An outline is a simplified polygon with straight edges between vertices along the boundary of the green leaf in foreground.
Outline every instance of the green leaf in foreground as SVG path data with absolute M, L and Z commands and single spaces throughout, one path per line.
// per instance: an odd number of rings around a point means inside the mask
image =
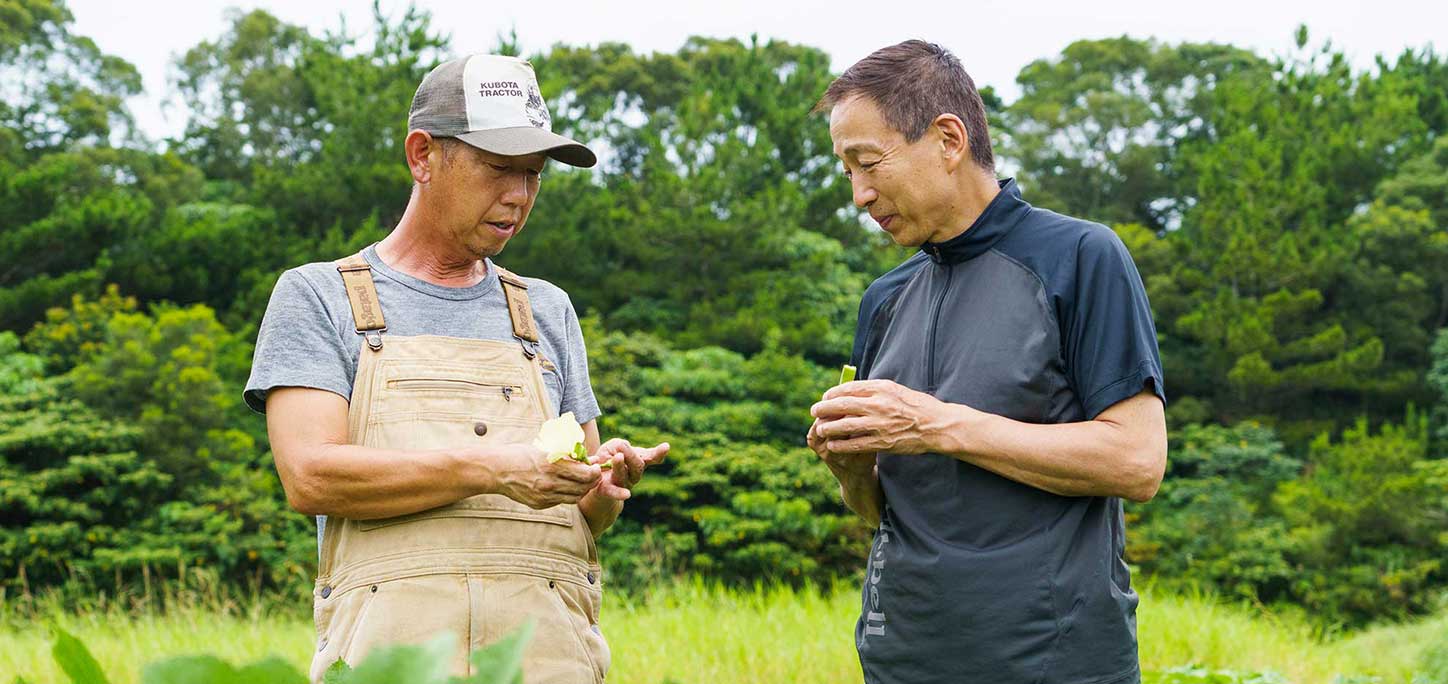
M 467 679 L 454 679 L 455 684 L 523 684 L 522 664 L 525 648 L 531 640 L 535 627 L 535 622 L 530 618 L 518 629 L 496 642 L 474 652 L 470 658 L 475 673 Z
M 272 657 L 238 668 L 214 656 L 180 656 L 148 665 L 143 669 L 142 684 L 250 684 L 264 681 L 268 684 L 307 684 L 307 677 L 281 658 Z
M 372 652 L 339 680 L 348 684 L 395 684 L 403 682 L 410 684 L 444 684 L 448 681 L 449 667 L 456 645 L 456 636 L 450 633 L 443 633 L 421 645 L 401 645 L 382 648 Z
M 94 657 L 80 641 L 62 629 L 55 627 L 56 641 L 52 650 L 53 657 L 74 684 L 109 684 Z
M 351 671 L 351 667 L 343 659 L 339 658 L 328 667 L 323 676 L 323 684 L 343 684 Z

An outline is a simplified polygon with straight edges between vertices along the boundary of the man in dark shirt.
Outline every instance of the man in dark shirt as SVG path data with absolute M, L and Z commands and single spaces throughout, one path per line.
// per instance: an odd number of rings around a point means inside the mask
M 1163 378 L 1151 313 L 1139 274 L 1121 240 L 1107 227 L 1030 206 L 1013 180 L 997 181 L 983 103 L 957 58 L 935 44 L 910 41 L 879 50 L 850 68 L 828 88 L 817 109 L 829 112 L 834 150 L 852 184 L 853 197 L 897 243 L 922 250 L 871 285 L 863 297 L 852 358 L 862 379 L 833 388 L 814 407 L 808 441 L 839 481 L 845 504 L 877 528 L 864 583 L 855 640 L 866 680 L 871 683 L 1114 684 L 1140 681 L 1134 616 L 1137 603 L 1124 555 L 1123 498 L 1145 502 L 1155 494 L 1164 472 L 1166 453 Z

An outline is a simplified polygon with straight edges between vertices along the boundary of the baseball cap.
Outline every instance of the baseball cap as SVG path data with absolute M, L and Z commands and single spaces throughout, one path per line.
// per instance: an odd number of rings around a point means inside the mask
M 475 54 L 440 64 L 424 77 L 413 98 L 408 121 L 408 130 L 422 130 L 433 136 L 454 137 L 482 150 L 508 156 L 542 153 L 560 162 L 579 167 L 593 167 L 597 158 L 590 149 L 574 140 L 552 132 L 551 119 L 530 63 L 520 58 L 500 55 Z

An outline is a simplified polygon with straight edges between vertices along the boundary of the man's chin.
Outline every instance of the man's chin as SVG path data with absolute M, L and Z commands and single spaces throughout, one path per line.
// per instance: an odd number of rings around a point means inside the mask
M 897 245 L 908 248 L 918 248 L 924 245 L 927 241 L 925 236 L 917 235 L 903 232 L 899 233 L 891 233 L 887 231 L 892 241 Z

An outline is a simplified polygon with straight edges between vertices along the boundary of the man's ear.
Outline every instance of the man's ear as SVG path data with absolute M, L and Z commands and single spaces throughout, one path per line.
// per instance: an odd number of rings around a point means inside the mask
M 406 137 L 404 143 L 405 155 L 410 172 L 415 182 L 424 185 L 430 182 L 435 165 L 441 162 L 441 149 L 437 141 L 427 132 L 419 130 L 413 130 Z
M 969 135 L 963 121 L 954 114 L 947 113 L 937 116 L 930 127 L 935 132 L 942 153 L 945 157 L 946 171 L 953 172 L 963 163 L 972 163 L 969 144 Z

